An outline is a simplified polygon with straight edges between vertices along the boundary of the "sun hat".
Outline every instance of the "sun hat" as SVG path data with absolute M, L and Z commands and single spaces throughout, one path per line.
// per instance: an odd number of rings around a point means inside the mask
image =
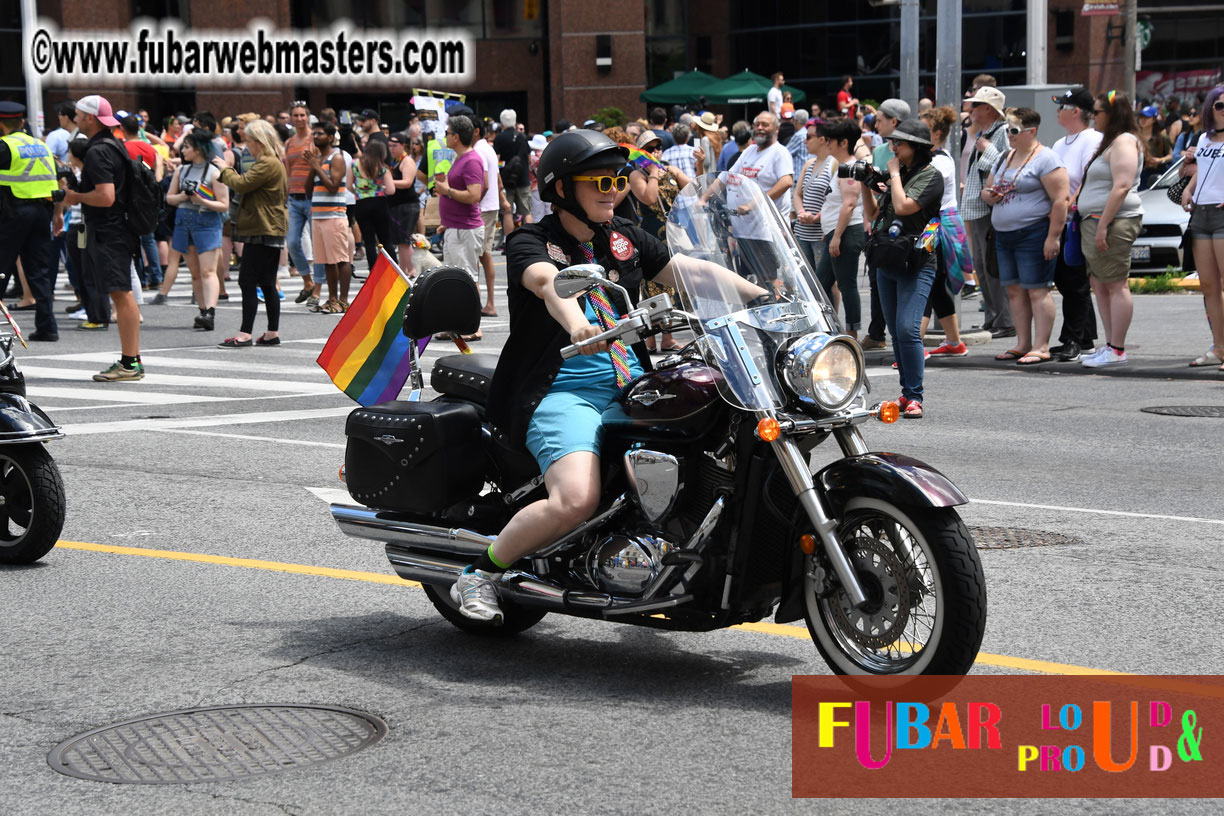
M 930 136 L 929 126 L 919 120 L 911 118 L 901 121 L 887 139 L 905 141 L 922 145 L 933 146 Z
M 984 86 L 979 88 L 975 94 L 967 100 L 972 104 L 985 104 L 992 108 L 1001 116 L 1004 115 L 1005 95 L 995 87 L 988 86 Z
M 637 149 L 645 149 L 646 146 L 656 141 L 661 141 L 661 137 L 659 136 L 651 130 L 645 130 L 638 138 L 636 145 Z

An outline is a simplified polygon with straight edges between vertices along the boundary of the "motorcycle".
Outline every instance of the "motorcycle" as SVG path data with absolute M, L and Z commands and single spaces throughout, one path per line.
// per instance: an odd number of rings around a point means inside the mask
M 36 405 L 27 399 L 24 376 L 16 364 L 12 346 L 16 340 L 26 345 L 20 331 L 6 308 L 0 303 L 0 314 L 7 322 L 12 333 L 0 329 L 0 470 L 0 565 L 22 565 L 36 562 L 53 548 L 63 528 L 66 504 L 63 482 L 57 466 L 43 443 L 64 437 L 60 428 Z
M 343 480 L 358 505 L 333 504 L 330 511 L 344 534 L 383 542 L 397 575 L 420 584 L 439 613 L 462 631 L 502 636 L 528 630 L 549 612 L 671 630 L 707 631 L 772 617 L 778 624 L 804 619 L 817 651 L 838 674 L 964 674 L 973 664 L 985 629 L 985 581 L 971 535 L 954 508 L 968 500 L 943 474 L 914 458 L 870 450 L 859 429 L 867 421 L 896 422 L 897 402 L 870 404 L 863 352 L 846 333 L 777 211 L 752 180 L 732 173 L 695 180 L 675 200 L 666 229 L 678 283 L 676 304 L 667 293 L 644 300 L 613 328 L 586 342 L 619 339 L 629 344 L 662 331 L 692 330 L 697 340 L 627 385 L 602 418 L 602 499 L 596 515 L 503 573 L 498 589 L 505 618 L 500 628 L 462 616 L 448 589 L 516 511 L 544 495 L 535 460 L 483 418 L 495 356 L 462 354 L 439 358 L 431 374 L 437 399 L 421 402 L 423 377 L 414 343 L 410 398 L 356 410 L 349 416 Z M 407 306 L 403 332 L 418 339 L 440 331 L 474 332 L 481 301 L 464 271 L 440 268 L 420 277 Z M 598 285 L 618 289 L 598 265 L 568 266 L 556 276 L 555 291 L 576 298 Z M 832 436 L 843 456 L 813 473 L 809 454 Z M 756 282 L 762 295 L 746 303 L 738 278 Z

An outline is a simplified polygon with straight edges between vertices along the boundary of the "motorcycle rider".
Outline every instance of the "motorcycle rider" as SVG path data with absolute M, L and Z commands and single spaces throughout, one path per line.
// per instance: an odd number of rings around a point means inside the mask
M 587 520 L 597 509 L 601 492 L 599 462 L 602 412 L 616 400 L 622 386 L 650 366 L 644 345 L 602 342 L 581 348 L 582 354 L 564 362 L 559 353 L 563 345 L 581 343 L 611 327 L 606 314 L 623 315 L 630 308 L 612 288 L 599 287 L 583 298 L 563 299 L 554 292 L 553 281 L 560 270 L 573 264 L 598 263 L 606 269 L 608 278 L 633 293 L 645 279 L 675 287 L 675 263 L 670 263 L 667 245 L 631 221 L 612 215 L 617 195 L 628 181 L 617 173 L 627 165 L 628 151 L 600 132 L 580 129 L 558 135 L 542 153 L 537 170 L 541 198 L 555 210 L 539 222 L 516 229 L 506 240 L 510 333 L 491 383 L 486 416 L 517 445 L 525 444 L 539 464 L 548 496 L 527 506 L 513 517 L 487 551 L 464 571 L 450 593 L 465 616 L 498 624 L 502 619 L 495 583 L 511 565 Z M 691 261 L 734 280 L 747 302 L 765 291 L 710 263 Z

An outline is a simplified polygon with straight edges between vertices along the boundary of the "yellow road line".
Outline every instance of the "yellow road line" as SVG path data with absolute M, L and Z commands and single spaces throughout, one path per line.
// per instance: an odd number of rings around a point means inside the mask
M 183 552 L 69 541 L 57 541 L 57 548 L 229 566 L 408 587 L 420 587 L 420 583 L 405 580 L 394 575 L 252 559 Z M 1098 669 L 1067 664 L 979 652 L 976 663 L 1045 674 L 1070 675 L 1114 675 L 1123 676 L 1130 673 Z M 805 626 L 758 622 L 738 625 L 732 628 L 764 634 L 808 640 L 810 636 Z
M 182 552 L 68 541 L 57 541 L 56 548 L 155 558 L 249 568 L 288 573 L 411 587 L 420 587 L 420 583 L 408 581 L 393 575 L 251 559 Z

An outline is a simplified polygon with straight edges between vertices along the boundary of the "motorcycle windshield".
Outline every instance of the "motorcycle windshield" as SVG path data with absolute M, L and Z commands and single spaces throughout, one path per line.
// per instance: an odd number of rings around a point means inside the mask
M 681 306 L 700 320 L 698 344 L 708 364 L 718 367 L 724 376 L 719 388 L 724 398 L 734 406 L 753 411 L 777 410 L 787 402 L 775 368 L 778 352 L 793 338 L 815 332 L 841 332 L 836 315 L 781 215 L 753 178 L 732 171 L 698 177 L 679 194 L 669 213 L 666 230 Z M 747 301 L 734 276 L 746 279 L 766 290 L 762 297 Z

